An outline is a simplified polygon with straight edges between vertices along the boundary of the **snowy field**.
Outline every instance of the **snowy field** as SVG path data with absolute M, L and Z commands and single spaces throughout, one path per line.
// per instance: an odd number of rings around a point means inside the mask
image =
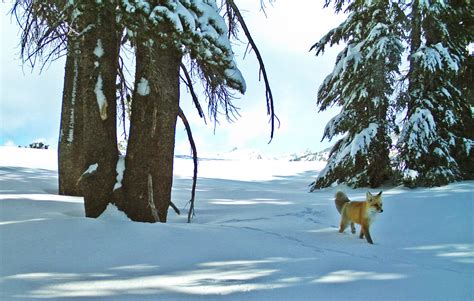
M 82 198 L 57 196 L 56 151 L 9 148 L 0 148 L 0 300 L 33 300 L 37 299 L 78 300 L 377 300 L 474 300 L 474 243 L 473 226 L 474 182 L 462 182 L 431 189 L 384 188 L 384 211 L 372 227 L 373 246 L 349 233 L 339 234 L 337 228 L 339 217 L 333 203 L 334 188 L 308 194 L 308 185 L 323 164 L 316 162 L 290 162 L 283 160 L 201 160 L 195 218 L 191 224 L 186 224 L 186 215 L 178 216 L 169 211 L 169 224 L 146 224 L 130 222 L 111 205 L 100 219 L 84 219 Z M 189 198 L 191 185 L 192 161 L 185 158 L 176 158 L 173 202 L 183 210 Z M 353 199 L 363 200 L 366 190 L 340 187 Z

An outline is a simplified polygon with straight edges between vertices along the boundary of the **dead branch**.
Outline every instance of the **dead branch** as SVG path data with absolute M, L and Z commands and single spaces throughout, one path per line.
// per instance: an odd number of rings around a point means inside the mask
M 178 115 L 184 123 L 188 137 L 192 151 L 193 157 L 194 168 L 193 175 L 193 181 L 191 195 L 190 203 L 190 207 L 188 213 L 188 223 L 190 223 L 191 219 L 194 215 L 194 210 L 195 194 L 197 181 L 198 165 L 197 151 L 196 146 L 194 141 L 189 123 L 184 113 L 180 107 L 179 110 Z
M 185 77 L 180 76 L 183 82 L 185 83 L 189 90 L 194 103 L 199 115 L 199 116 L 205 120 L 205 116 L 204 114 L 197 95 L 195 92 L 192 81 L 191 77 L 186 67 L 183 63 L 180 64 L 181 70 L 182 70 Z
M 16 0 L 10 12 L 15 18 L 22 31 L 20 39 L 20 55 L 24 63 L 28 62 L 33 70 L 38 60 L 42 64 L 41 71 L 47 62 L 51 62 L 61 57 L 65 54 L 67 47 L 67 37 L 69 30 L 66 20 L 68 16 L 69 10 L 68 5 L 57 5 L 52 3 L 37 1 L 24 1 Z
M 127 134 L 126 121 L 129 111 L 126 106 L 130 106 L 132 91 L 133 91 L 128 82 L 124 72 L 127 68 L 124 62 L 122 55 L 122 50 L 119 54 L 118 71 L 117 69 L 118 79 L 118 98 L 120 102 L 121 113 L 120 120 L 122 124 L 122 128 L 124 139 L 128 140 Z
M 264 17 L 268 17 L 266 11 L 267 6 L 266 5 L 264 0 L 260 0 L 260 9 L 263 13 L 266 16 Z M 274 1 L 275 0 L 269 0 L 269 3 L 271 6 Z
M 175 204 L 171 201 L 170 200 L 169 204 L 173 209 L 177 215 L 180 215 L 180 211 Z
M 262 57 L 259 50 L 254 41 L 249 30 L 241 13 L 237 6 L 233 0 L 226 0 L 227 4 L 231 7 L 245 34 L 247 38 L 249 43 L 254 51 L 260 66 L 260 73 L 263 77 L 265 85 L 266 92 L 267 110 L 267 114 L 270 115 L 271 131 L 270 139 L 269 143 L 273 140 L 275 125 L 275 119 L 280 125 L 280 122 L 274 111 L 274 101 L 266 70 Z

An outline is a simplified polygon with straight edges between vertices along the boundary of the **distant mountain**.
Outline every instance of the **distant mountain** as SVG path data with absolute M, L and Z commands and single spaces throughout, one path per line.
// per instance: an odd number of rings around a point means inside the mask
M 311 161 L 326 162 L 328 158 L 331 147 L 317 152 L 307 150 L 301 153 L 297 153 L 282 155 L 268 154 L 260 150 L 247 148 L 241 148 L 235 147 L 230 150 L 226 152 L 211 154 L 207 154 L 200 158 L 200 160 L 206 160 L 210 159 L 219 160 L 275 160 L 296 162 L 297 161 Z M 192 158 L 188 155 L 176 155 L 177 157 L 186 158 Z
M 292 158 L 290 158 L 290 161 L 327 161 L 328 159 L 331 148 L 328 148 L 321 151 L 315 152 L 314 152 L 310 150 L 305 151 L 302 155 L 294 154 L 292 156 Z
M 217 155 L 218 157 L 219 158 L 231 160 L 240 160 L 244 159 L 249 160 L 273 159 L 265 155 L 261 152 L 257 150 L 249 149 L 243 149 L 236 147 L 235 147 L 228 152 L 222 153 Z

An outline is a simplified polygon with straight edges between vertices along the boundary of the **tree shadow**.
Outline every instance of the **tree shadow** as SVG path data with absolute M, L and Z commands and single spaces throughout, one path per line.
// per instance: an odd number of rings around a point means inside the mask
M 35 168 L 13 167 L 0 167 L 0 194 L 18 193 L 27 194 L 43 193 L 56 194 L 58 193 L 57 172 L 50 170 Z
M 19 299 L 68 299 L 81 300 L 85 299 L 118 300 L 156 299 L 163 300 L 239 300 L 246 299 L 257 300 L 275 298 L 284 300 L 293 299 L 312 299 L 317 296 L 325 297 L 341 295 L 341 285 L 350 288 L 360 287 L 360 283 L 386 282 L 388 286 L 397 287 L 401 281 L 406 281 L 409 276 L 398 273 L 390 273 L 361 270 L 336 270 L 322 266 L 322 258 L 303 258 L 269 257 L 258 259 L 232 259 L 217 261 L 202 261 L 189 266 L 170 270 L 166 267 L 144 263 L 139 263 L 139 259 L 135 259 L 135 263 L 121 266 L 99 267 L 86 272 L 68 271 L 63 272 L 51 270 L 48 271 L 10 275 L 2 278 L 4 283 L 17 287 L 21 286 L 24 290 L 6 291 L 5 297 Z M 319 269 L 309 268 L 319 266 Z M 347 295 L 343 290 L 342 295 Z
M 1 296 L 7 300 L 62 299 L 154 300 L 213 299 L 274 299 L 276 295 L 282 300 L 324 298 L 330 296 L 336 299 L 348 296 L 347 292 L 358 290 L 362 292 L 361 296 L 369 296 L 375 283 L 384 285 L 379 298 L 394 296 L 389 291 L 397 291 L 400 287 L 426 289 L 447 275 L 453 288 L 467 278 L 468 270 L 472 256 L 472 244 L 444 245 L 422 245 L 418 248 L 401 250 L 401 246 L 371 246 L 349 235 L 341 236 L 329 222 L 337 223 L 337 214 L 332 200 L 334 189 L 309 194 L 306 182 L 314 176 L 311 171 L 260 182 L 204 178 L 200 178 L 198 183 L 197 216 L 192 225 L 184 225 L 184 220 L 171 219 L 169 225 L 136 223 L 119 220 L 83 218 L 83 199 L 45 194 L 44 187 L 53 187 L 57 184 L 55 171 L 1 167 L 2 179 L 6 171 L 10 174 L 2 187 L 0 218 L 2 265 L 0 272 Z M 191 179 L 175 177 L 173 199 L 175 203 L 183 205 L 189 197 Z M 451 272 L 452 264 L 441 265 L 431 257 L 455 261 L 465 266 L 464 273 Z M 470 187 L 460 183 L 455 189 L 464 191 Z M 401 199 L 400 207 L 414 207 Z M 429 191 L 421 190 L 418 195 L 429 197 Z M 387 221 L 392 230 L 399 224 Z M 388 194 L 388 199 L 395 199 L 397 194 Z M 438 275 L 429 281 L 424 280 L 434 274 Z M 401 258 L 415 254 L 421 254 L 412 258 Z M 358 190 L 357 194 L 363 195 L 363 190 Z M 411 266 L 412 272 L 405 266 Z

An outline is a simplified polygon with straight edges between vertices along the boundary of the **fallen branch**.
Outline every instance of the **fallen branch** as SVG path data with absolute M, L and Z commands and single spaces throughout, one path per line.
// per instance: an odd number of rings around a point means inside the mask
M 185 127 L 191 147 L 193 156 L 194 169 L 193 174 L 193 181 L 191 195 L 190 203 L 190 207 L 188 213 L 188 223 L 190 223 L 191 219 L 194 215 L 194 209 L 195 195 L 197 180 L 198 166 L 198 162 L 196 146 L 194 141 L 189 123 L 181 108 L 179 108 L 178 116 L 181 118 Z

